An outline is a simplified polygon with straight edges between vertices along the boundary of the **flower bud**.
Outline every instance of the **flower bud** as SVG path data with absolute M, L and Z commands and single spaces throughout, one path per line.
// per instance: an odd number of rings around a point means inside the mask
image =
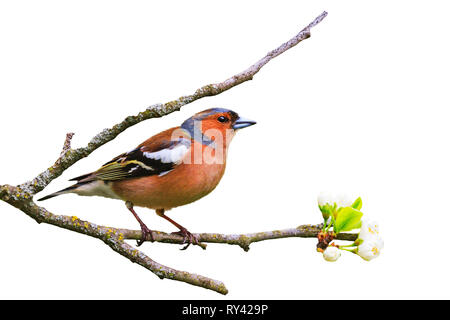
M 327 222 L 333 210 L 334 200 L 330 192 L 321 192 L 318 197 L 318 205 L 320 210 L 321 210 L 324 221 Z
M 324 251 L 323 253 L 323 257 L 326 261 L 333 262 L 337 260 L 341 255 L 341 253 L 339 249 L 337 247 L 333 246 L 328 246 Z
M 355 200 L 352 200 L 348 194 L 342 193 L 340 194 L 338 194 L 335 198 L 336 203 L 338 208 L 343 207 L 348 207 L 352 205 L 354 201 Z
M 318 197 L 318 205 L 321 206 L 325 206 L 327 203 L 331 205 L 334 204 L 334 200 L 332 194 L 328 192 L 321 192 Z

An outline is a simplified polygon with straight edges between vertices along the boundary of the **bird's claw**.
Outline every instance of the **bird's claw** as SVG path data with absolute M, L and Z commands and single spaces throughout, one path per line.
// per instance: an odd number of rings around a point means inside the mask
M 173 232 L 172 234 L 176 234 L 182 236 L 183 236 L 183 240 L 182 244 L 188 243 L 184 246 L 184 247 L 179 250 L 185 250 L 192 244 L 197 245 L 195 244 L 199 244 L 199 241 L 197 236 L 190 233 L 187 229 L 183 228 L 184 229 L 179 229 L 181 230 L 177 232 Z
M 145 225 L 141 225 L 141 232 L 142 234 L 141 239 L 137 240 L 137 244 L 138 248 L 140 246 L 148 239 L 152 242 L 154 241 L 153 234 L 152 235 L 152 230 L 148 229 L 149 228 Z

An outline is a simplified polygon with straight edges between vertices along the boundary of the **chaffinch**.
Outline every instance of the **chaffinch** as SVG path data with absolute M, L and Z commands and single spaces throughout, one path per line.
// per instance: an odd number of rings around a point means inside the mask
M 257 122 L 240 117 L 236 112 L 227 109 L 213 108 L 198 113 L 183 122 L 181 126 L 172 128 L 159 133 L 146 140 L 134 149 L 118 156 L 106 163 L 96 171 L 71 179 L 78 182 L 69 187 L 39 199 L 39 202 L 62 194 L 73 193 L 84 196 L 99 196 L 123 200 L 139 223 L 142 233 L 142 238 L 136 243 L 139 247 L 147 237 L 153 241 L 151 230 L 147 227 L 134 210 L 134 206 L 145 207 L 156 210 L 157 215 L 167 220 L 177 227 L 180 231 L 176 233 L 184 237 L 185 249 L 192 243 L 197 243 L 197 239 L 184 227 L 165 215 L 165 210 L 191 203 L 205 196 L 215 189 L 222 177 L 226 166 L 227 149 L 237 130 L 253 125 Z

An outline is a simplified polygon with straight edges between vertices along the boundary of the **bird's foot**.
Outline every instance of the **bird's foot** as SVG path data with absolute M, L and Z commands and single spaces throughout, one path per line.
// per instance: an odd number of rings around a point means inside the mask
M 153 235 L 151 230 L 144 224 L 141 224 L 141 231 L 142 235 L 140 240 L 137 240 L 137 244 L 138 248 L 140 246 L 148 239 L 152 242 L 154 241 Z
M 183 244 L 187 243 L 184 247 L 179 250 L 186 250 L 190 245 L 191 244 L 198 245 L 199 243 L 198 237 L 189 232 L 186 228 L 181 228 L 180 231 L 171 233 L 174 234 L 176 234 L 182 236 L 183 236 Z

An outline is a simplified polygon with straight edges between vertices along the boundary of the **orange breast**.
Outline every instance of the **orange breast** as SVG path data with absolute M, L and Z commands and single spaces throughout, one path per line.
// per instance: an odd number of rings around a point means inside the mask
M 131 201 L 134 205 L 156 209 L 162 208 L 168 209 L 187 204 L 195 201 L 209 194 L 218 184 L 224 173 L 226 165 L 225 159 L 222 163 L 208 163 L 201 161 L 203 163 L 198 164 L 193 161 L 186 161 L 176 166 L 172 171 L 160 176 L 157 175 L 113 182 L 112 187 L 113 191 L 122 199 L 126 201 Z

